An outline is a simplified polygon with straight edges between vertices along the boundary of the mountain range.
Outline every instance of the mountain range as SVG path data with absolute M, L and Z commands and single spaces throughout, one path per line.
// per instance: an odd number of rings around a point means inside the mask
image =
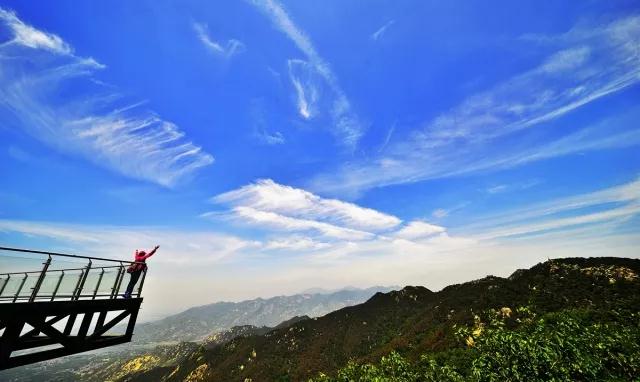
M 461 284 L 449 286 L 436 293 L 420 286 L 409 286 L 397 291 L 378 293 L 363 304 L 343 308 L 324 316 L 297 320 L 290 325 L 266 331 L 249 332 L 213 346 L 199 345 L 191 354 L 161 371 L 154 367 L 109 380 L 144 381 L 305 381 L 321 372 L 331 375 L 351 361 L 360 362 L 377 362 L 383 356 L 393 351 L 415 360 L 422 354 L 446 351 L 461 347 L 454 335 L 457 326 L 473 324 L 476 315 L 488 309 L 509 312 L 523 306 L 537 314 L 579 309 L 597 312 L 612 312 L 624 310 L 637 312 L 640 305 L 640 260 L 613 258 L 572 258 L 551 260 L 526 270 L 518 270 L 507 278 L 491 276 Z
M 344 307 L 364 302 L 376 293 L 390 291 L 395 287 L 375 287 L 360 289 L 350 288 L 325 293 L 304 293 L 288 296 L 280 296 L 269 298 L 260 298 L 238 302 L 221 302 L 195 307 L 163 319 L 137 325 L 132 343 L 98 351 L 65 357 L 9 370 L 0 371 L 0 381 L 34 381 L 119 380 L 139 369 L 161 368 L 165 365 L 174 365 L 186 358 L 202 344 L 209 346 L 222 344 L 240 335 L 263 334 L 281 325 L 288 326 L 302 319 L 320 316 Z M 198 340 L 199 344 L 187 342 Z M 320 292 L 326 291 L 318 288 Z
M 318 312 L 340 296 L 344 302 L 353 291 L 342 291 L 335 295 L 278 297 L 237 303 L 220 303 L 192 309 L 146 326 L 146 330 L 164 330 L 165 335 L 176 338 L 182 333 L 199 342 L 185 342 L 122 353 L 116 356 L 87 356 L 83 359 L 68 357 L 74 361 L 57 360 L 48 366 L 31 366 L 9 376 L 8 380 L 153 381 L 306 381 L 317 376 L 334 376 L 347 365 L 376 363 L 398 354 L 408 360 L 418 360 L 429 354 L 452 360 L 468 358 L 470 353 L 463 351 L 474 342 L 461 342 L 457 334 L 460 329 L 474 327 L 479 331 L 478 318 L 488 312 L 501 312 L 508 315 L 523 310 L 542 317 L 549 314 L 570 312 L 587 317 L 592 328 L 607 327 L 607 323 L 598 320 L 627 312 L 630 317 L 638 317 L 640 302 L 640 260 L 620 258 L 568 258 L 550 260 L 527 269 L 517 270 L 507 278 L 493 276 L 449 286 L 438 292 L 419 286 L 408 286 L 398 290 L 377 292 L 363 303 L 343 307 L 322 316 L 298 315 L 294 313 L 304 310 Z M 640 352 L 635 353 L 623 364 L 628 376 L 640 371 L 640 366 L 626 367 Z M 214 330 L 203 336 L 205 326 L 244 323 L 222 330 Z M 288 318 L 275 325 L 265 325 L 289 314 Z M 640 340 L 640 334 L 631 323 L 629 328 Z M 181 318 L 185 323 L 186 329 L 180 327 Z M 509 324 L 517 328 L 516 319 Z
M 361 289 L 350 288 L 329 293 L 306 293 L 287 296 L 278 296 L 266 299 L 260 298 L 238 302 L 220 302 L 191 308 L 183 312 L 155 321 L 136 325 L 134 343 L 148 343 L 190 341 L 200 341 L 213 333 L 227 330 L 235 326 L 245 325 L 274 327 L 283 322 L 297 316 L 303 316 L 318 317 L 347 306 L 355 305 L 364 302 L 377 292 L 384 292 L 400 288 L 376 286 L 371 288 Z

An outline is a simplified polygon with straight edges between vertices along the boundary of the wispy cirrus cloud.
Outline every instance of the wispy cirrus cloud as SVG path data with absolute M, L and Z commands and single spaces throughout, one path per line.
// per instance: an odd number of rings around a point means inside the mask
M 635 202 L 621 207 L 614 208 L 604 211 L 578 214 L 574 216 L 563 218 L 556 217 L 552 219 L 546 219 L 540 222 L 531 222 L 500 227 L 474 237 L 479 240 L 484 240 L 513 237 L 543 232 L 565 229 L 584 225 L 608 223 L 614 221 L 623 222 L 632 217 L 640 214 L 640 203 Z
M 285 143 L 286 141 L 283 134 L 278 131 L 272 133 L 265 130 L 261 130 L 263 131 L 258 132 L 257 136 L 259 140 L 267 145 L 280 145 Z
M 431 214 L 434 218 L 439 219 L 446 217 L 453 213 L 463 209 L 464 208 L 470 204 L 470 202 L 468 201 L 464 201 L 460 203 L 451 207 L 443 208 L 438 208 L 434 210 Z
M 394 24 L 395 24 L 395 20 L 391 20 L 387 22 L 373 33 L 370 36 L 373 41 L 377 41 L 381 39 L 390 27 Z
M 251 120 L 253 124 L 253 137 L 262 144 L 269 145 L 278 145 L 285 144 L 286 140 L 284 134 L 279 131 L 273 131 L 269 119 L 270 113 L 268 113 L 268 109 L 265 104 L 264 99 L 258 98 L 252 100 L 249 112 L 251 116 Z
M 640 133 L 625 120 L 626 126 L 620 126 L 620 118 L 613 118 L 604 129 L 598 123 L 582 128 L 573 128 L 574 132 L 560 137 L 556 134 L 527 144 L 498 152 L 491 148 L 494 143 L 513 138 L 515 134 L 523 134 L 529 129 L 540 126 L 606 96 L 622 91 L 637 84 L 640 78 L 640 16 L 634 15 L 586 30 L 573 30 L 554 39 L 554 44 L 548 47 L 553 51 L 535 67 L 463 100 L 459 105 L 443 113 L 412 133 L 408 139 L 391 144 L 385 152 L 361 162 L 355 161 L 344 165 L 336 171 L 319 175 L 308 184 L 312 190 L 353 195 L 371 188 L 482 171 L 508 168 L 538 160 L 584 151 L 624 147 L 640 144 Z
M 299 114 L 303 119 L 310 119 L 315 117 L 318 113 L 319 103 L 323 84 L 322 79 L 314 67 L 306 61 L 293 59 L 288 61 L 289 76 L 294 87 L 296 94 L 297 106 Z
M 311 40 L 304 31 L 295 24 L 293 20 L 281 4 L 274 0 L 250 0 L 250 2 L 262 11 L 271 19 L 275 26 L 283 32 L 306 56 L 306 61 L 295 60 L 289 61 L 290 73 L 296 94 L 296 101 L 299 114 L 305 119 L 313 118 L 314 114 L 309 109 L 316 84 L 312 81 L 308 81 L 309 77 L 319 76 L 324 80 L 332 95 L 327 110 L 332 120 L 332 132 L 348 147 L 355 148 L 365 129 L 357 116 L 353 111 L 351 104 L 345 93 L 342 89 L 336 76 L 329 65 L 318 52 Z M 292 61 L 294 62 L 295 70 L 290 70 Z
M 448 216 L 450 213 L 450 211 L 446 209 L 442 208 L 438 208 L 432 212 L 432 216 L 439 219 Z
M 3 42 L 0 47 L 4 47 L 8 45 L 22 45 L 30 48 L 47 50 L 61 54 L 70 54 L 73 52 L 72 48 L 59 37 L 59 36 L 39 30 L 23 22 L 17 17 L 15 13 L 4 9 L 0 8 L 0 18 L 13 33 L 13 39 Z
M 0 45 L 0 106 L 5 112 L 1 114 L 6 124 L 24 130 L 36 138 L 62 151 L 79 155 L 99 165 L 133 178 L 147 180 L 166 186 L 172 186 L 197 170 L 212 163 L 214 158 L 186 139 L 185 134 L 174 124 L 159 117 L 152 111 L 142 107 L 142 103 L 122 104 L 122 98 L 112 87 L 108 87 L 91 77 L 99 70 L 106 68 L 94 59 L 76 56 L 71 47 L 58 36 L 38 30 L 24 23 L 12 12 L 0 9 L 0 23 L 12 38 Z M 72 86 L 88 90 L 74 96 L 60 95 Z
M 640 180 L 636 180 L 630 182 L 591 192 L 534 204 L 490 216 L 482 217 L 479 221 L 460 228 L 464 235 L 473 237 L 480 240 L 485 240 L 535 234 L 542 232 L 560 231 L 586 225 L 605 224 L 613 222 L 624 223 L 629 219 L 640 214 Z
M 242 42 L 236 39 L 230 39 L 224 44 L 214 40 L 210 35 L 207 24 L 199 23 L 196 22 L 192 25 L 198 38 L 208 50 L 217 55 L 228 59 L 235 55 L 243 52 L 246 48 Z
M 530 188 L 540 184 L 542 180 L 536 179 L 532 179 L 527 181 L 507 184 L 499 184 L 488 187 L 483 191 L 489 194 L 498 194 L 508 192 L 518 191 L 522 191 Z

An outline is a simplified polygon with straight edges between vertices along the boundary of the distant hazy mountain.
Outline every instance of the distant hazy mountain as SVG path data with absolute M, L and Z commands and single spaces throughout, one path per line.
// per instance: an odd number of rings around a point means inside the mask
M 259 327 L 273 327 L 296 316 L 318 317 L 347 306 L 355 305 L 364 302 L 378 292 L 389 292 L 393 287 L 373 287 L 366 289 L 359 289 L 351 288 L 327 294 L 320 293 L 312 294 L 300 294 L 289 296 L 281 296 L 265 299 L 261 298 L 234 303 L 230 302 L 220 302 L 192 308 L 178 314 L 156 321 L 136 325 L 134 339 L 135 343 L 150 343 L 172 341 L 200 341 L 212 333 L 227 330 L 233 327 L 248 325 Z
M 349 286 L 345 286 L 347 287 L 340 288 L 330 289 L 318 287 L 315 287 L 307 289 L 301 292 L 301 294 L 329 294 L 341 291 L 350 291 L 362 289 L 357 287 Z M 399 289 L 401 287 L 392 287 L 395 289 Z
M 159 376 L 170 370 L 201 347 L 208 348 L 224 344 L 234 338 L 264 334 L 274 329 L 285 327 L 310 318 L 324 315 L 338 309 L 364 302 L 379 292 L 387 292 L 396 288 L 390 287 L 373 287 L 366 289 L 350 288 L 327 294 L 301 294 L 243 301 L 238 303 L 222 302 L 191 308 L 181 313 L 156 321 L 136 325 L 134 340 L 137 344 L 165 342 L 181 342 L 177 344 L 158 346 L 139 346 L 125 345 L 114 347 L 112 352 L 86 353 L 57 359 L 0 372 L 0 381 L 92 381 L 144 379 L 151 380 L 159 380 Z M 203 341 L 199 344 L 185 341 Z

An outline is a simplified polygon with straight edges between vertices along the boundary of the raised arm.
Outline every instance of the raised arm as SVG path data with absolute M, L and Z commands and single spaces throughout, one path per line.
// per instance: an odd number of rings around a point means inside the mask
M 145 260 L 155 254 L 155 253 L 159 247 L 157 244 L 149 253 L 143 256 L 143 260 Z

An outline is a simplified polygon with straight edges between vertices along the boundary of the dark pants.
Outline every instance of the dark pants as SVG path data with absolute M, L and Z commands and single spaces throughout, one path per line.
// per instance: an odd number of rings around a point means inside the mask
M 142 270 L 138 270 L 131 273 L 129 274 L 131 275 L 129 283 L 126 289 L 125 295 L 126 297 L 130 297 L 137 282 L 141 275 L 143 271 Z

